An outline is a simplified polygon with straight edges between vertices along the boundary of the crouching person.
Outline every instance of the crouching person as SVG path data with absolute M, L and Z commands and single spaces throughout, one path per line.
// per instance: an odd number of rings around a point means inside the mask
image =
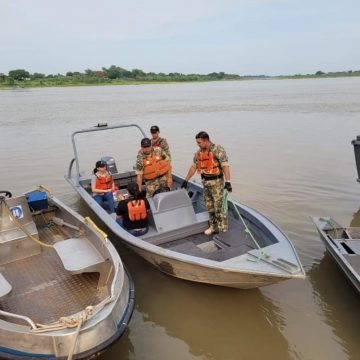
M 135 236 L 141 236 L 147 233 L 149 228 L 148 223 L 148 218 L 147 211 L 149 208 L 149 203 L 147 199 L 143 197 L 141 193 L 138 188 L 137 184 L 132 182 L 128 184 L 127 189 L 129 196 L 128 198 L 120 201 L 118 205 L 116 210 L 117 218 L 116 222 L 130 233 Z

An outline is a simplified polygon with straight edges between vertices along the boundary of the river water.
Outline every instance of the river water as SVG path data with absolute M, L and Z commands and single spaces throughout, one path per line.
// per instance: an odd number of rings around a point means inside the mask
M 64 88 L 0 91 L 0 157 L 1 173 L 0 188 L 18 194 L 40 184 L 49 186 L 59 198 L 85 215 L 89 211 L 63 178 L 72 156 L 71 132 L 103 122 L 111 124 L 122 122 L 137 123 L 147 131 L 154 124 L 158 125 L 171 146 L 175 171 L 185 175 L 196 149 L 194 135 L 201 130 L 208 131 L 213 141 L 224 146 L 229 155 L 232 174 L 233 198 L 264 213 L 285 231 L 297 250 L 306 272 L 307 280 L 293 280 L 255 290 L 237 290 L 192 283 L 169 277 L 155 270 L 124 247 L 116 244 L 121 256 L 133 276 L 137 294 L 135 310 L 128 331 L 101 359 L 178 360 L 206 359 L 210 360 L 255 359 L 360 359 L 360 299 L 326 252 L 311 221 L 309 216 L 331 216 L 344 225 L 360 226 L 360 184 L 356 182 L 357 176 L 351 140 L 360 134 L 360 77 L 312 80 L 270 80 L 181 84 Z M 135 159 L 135 147 L 129 145 L 129 138 L 120 134 L 115 138 L 108 137 L 114 144 L 109 148 L 107 139 L 100 141 L 90 138 L 83 158 L 91 161 L 88 170 L 101 154 L 114 156 L 120 169 L 126 160 L 130 169 Z M 131 149 L 130 154 L 124 155 L 127 149 Z

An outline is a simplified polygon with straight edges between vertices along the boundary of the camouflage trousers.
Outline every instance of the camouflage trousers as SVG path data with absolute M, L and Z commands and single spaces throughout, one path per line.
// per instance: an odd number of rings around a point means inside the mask
M 152 198 L 154 194 L 157 190 L 162 188 L 167 187 L 168 174 L 166 174 L 162 176 L 155 179 L 150 180 L 146 181 L 146 197 L 150 198 L 151 196 Z
M 224 191 L 224 182 L 223 178 L 206 181 L 203 180 L 204 194 L 204 198 L 205 204 L 209 213 L 209 223 L 215 230 L 220 231 L 226 231 L 228 228 L 228 223 L 227 214 L 223 212 L 222 208 Z

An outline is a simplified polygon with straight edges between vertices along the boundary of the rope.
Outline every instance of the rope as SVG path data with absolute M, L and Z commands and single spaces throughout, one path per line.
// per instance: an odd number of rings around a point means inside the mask
M 230 201 L 232 204 L 238 216 L 242 222 L 245 228 L 244 232 L 246 237 L 249 235 L 253 241 L 260 252 L 260 256 L 258 256 L 256 261 L 259 261 L 264 258 L 268 258 L 270 257 L 266 252 L 266 251 L 262 249 L 257 241 L 251 232 L 244 219 L 237 208 L 237 207 L 234 202 L 230 197 L 229 193 L 227 189 L 224 189 L 223 201 L 222 206 L 223 213 L 227 215 L 228 211 L 228 202 Z
M 102 301 L 98 304 L 94 306 L 87 306 L 78 316 L 74 317 L 61 317 L 57 322 L 47 325 L 40 324 L 36 324 L 37 328 L 35 329 L 31 329 L 32 332 L 37 333 L 42 333 L 52 331 L 56 331 L 65 329 L 70 328 L 76 328 L 76 329 L 70 350 L 68 355 L 67 360 L 72 360 L 76 347 L 78 338 L 81 328 L 86 321 L 90 318 L 94 316 L 106 306 L 109 303 L 115 300 L 114 296 L 109 296 Z
M 11 220 L 16 224 L 18 228 L 22 231 L 32 240 L 40 245 L 45 247 L 52 248 L 53 246 L 54 245 L 47 244 L 41 241 L 31 234 L 16 218 L 13 214 L 8 205 L 4 199 L 0 199 L 1 205 L 2 206 L 4 206 L 10 216 Z

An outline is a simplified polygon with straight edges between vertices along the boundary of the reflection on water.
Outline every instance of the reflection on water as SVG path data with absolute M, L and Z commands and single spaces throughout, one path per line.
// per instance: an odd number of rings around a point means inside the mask
M 351 358 L 356 358 L 355 354 L 358 352 L 360 328 L 360 323 L 358 313 L 360 306 L 360 299 L 351 284 L 343 273 L 337 266 L 330 254 L 327 251 L 320 263 L 314 265 L 308 273 L 308 277 L 313 287 L 313 297 L 317 304 L 319 310 L 319 314 L 332 330 L 332 339 L 340 344 L 347 355 Z
M 0 187 L 16 194 L 26 191 L 41 183 L 51 188 L 56 195 L 82 214 L 94 216 L 84 205 L 63 178 L 72 157 L 71 133 L 101 122 L 115 123 L 124 122 L 137 123 L 146 130 L 156 123 L 170 143 L 175 171 L 185 176 L 196 148 L 194 136 L 199 130 L 207 130 L 215 142 L 224 146 L 228 153 L 232 172 L 233 198 L 259 210 L 280 226 L 293 242 L 308 275 L 306 281 L 289 281 L 257 290 L 241 291 L 189 283 L 161 274 L 121 245 L 117 245 L 123 259 L 134 278 L 138 302 L 129 329 L 122 338 L 102 359 L 215 359 L 305 359 L 328 360 L 357 359 L 360 352 L 358 316 L 359 300 L 352 288 L 328 256 L 311 220 L 310 216 L 330 216 L 340 223 L 360 227 L 360 184 L 354 180 L 357 176 L 351 140 L 359 134 L 360 78 L 343 79 L 221 82 L 214 83 L 36 89 L 23 92 L 0 91 L 0 163 L 3 170 Z M 89 136 L 85 151 L 85 170 L 91 171 L 95 161 L 102 155 L 113 155 L 119 168 L 132 167 L 139 144 L 139 138 L 120 135 L 105 137 L 100 143 Z
M 244 291 L 191 283 L 167 276 L 150 267 L 141 259 L 124 250 L 120 252 L 128 265 L 137 287 L 136 311 L 132 320 L 132 325 L 125 342 L 120 342 L 112 349 L 104 355 L 103 359 L 110 359 L 117 354 L 123 354 L 124 358 L 135 359 L 193 359 L 197 358 L 216 359 L 251 359 L 267 357 L 270 348 L 274 359 L 287 359 L 290 351 L 286 340 L 282 335 L 280 331 L 285 321 L 279 308 L 267 297 L 258 290 Z M 258 345 L 261 338 L 261 346 Z

